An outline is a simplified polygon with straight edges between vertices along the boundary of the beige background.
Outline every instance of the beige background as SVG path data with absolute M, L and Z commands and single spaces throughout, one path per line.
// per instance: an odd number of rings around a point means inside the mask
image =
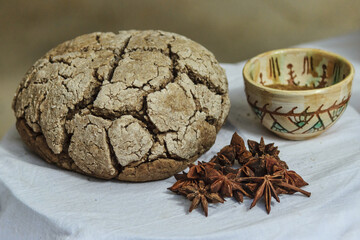
M 30 66 L 49 49 L 64 41 L 81 34 L 97 31 L 116 31 L 126 29 L 160 29 L 182 34 L 202 44 L 214 53 L 220 62 L 237 62 L 248 58 L 266 50 L 286 47 L 300 43 L 316 40 L 360 30 L 360 1 L 354 0 L 313 0 L 291 1 L 249 0 L 245 1 L 235 0 L 172 0 L 124 0 L 118 1 L 100 0 L 53 0 L 49 1 L 29 0 L 0 0 L 0 111 L 0 138 L 15 123 L 11 107 L 12 96 L 23 75 Z

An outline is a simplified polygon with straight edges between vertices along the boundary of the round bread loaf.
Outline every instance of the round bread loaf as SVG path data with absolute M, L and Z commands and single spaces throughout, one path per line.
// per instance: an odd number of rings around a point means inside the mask
M 13 107 L 17 121 L 16 125 L 19 133 L 26 144 L 45 160 L 63 168 L 99 178 L 108 179 L 114 178 L 127 181 L 147 181 L 167 178 L 184 169 L 212 146 L 220 129 L 228 114 L 230 105 L 227 80 L 224 72 L 211 52 L 192 40 L 174 33 L 151 30 L 147 31 L 121 31 L 117 34 L 100 32 L 84 35 L 63 43 L 51 50 L 35 63 L 26 74 L 17 90 L 13 103 Z

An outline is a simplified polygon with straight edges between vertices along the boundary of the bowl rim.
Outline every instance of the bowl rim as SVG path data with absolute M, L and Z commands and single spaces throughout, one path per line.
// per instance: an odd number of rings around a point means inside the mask
M 265 52 L 257 55 L 248 60 L 245 64 L 242 71 L 244 81 L 254 86 L 262 89 L 274 94 L 279 94 L 304 95 L 310 95 L 324 92 L 325 91 L 330 91 L 352 81 L 354 77 L 355 71 L 353 66 L 349 60 L 342 56 L 335 53 L 320 49 L 314 48 L 284 48 L 280 49 L 277 49 Z M 301 90 L 289 90 L 277 89 L 265 86 L 255 82 L 251 80 L 249 68 L 252 62 L 264 56 L 277 54 L 285 52 L 306 52 L 311 51 L 321 53 L 339 59 L 350 67 L 350 72 L 346 78 L 333 85 L 322 88 L 315 89 Z

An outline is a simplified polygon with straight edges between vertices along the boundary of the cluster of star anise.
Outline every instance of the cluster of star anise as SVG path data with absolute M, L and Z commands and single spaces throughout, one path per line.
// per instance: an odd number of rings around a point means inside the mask
M 264 197 L 267 212 L 270 213 L 271 207 L 271 197 L 275 197 L 276 201 L 280 202 L 278 195 L 283 194 L 291 194 L 299 192 L 309 197 L 311 193 L 299 188 L 308 185 L 295 171 L 288 170 L 287 164 L 279 158 L 279 150 L 273 143 L 265 145 L 263 137 L 259 143 L 248 139 L 248 148 L 247 150 L 242 138 L 235 132 L 232 137 L 230 145 L 224 147 L 208 162 L 200 162 L 196 165 L 192 164 L 189 165 L 189 171 L 174 175 L 177 181 L 169 190 L 181 195 L 186 196 L 191 202 L 189 212 L 201 205 L 206 217 L 208 214 L 208 203 L 223 203 L 225 197 L 233 197 L 239 202 L 243 202 L 244 196 L 254 199 L 250 207 L 254 207 L 259 200 Z M 238 168 L 233 168 L 236 159 L 241 166 Z

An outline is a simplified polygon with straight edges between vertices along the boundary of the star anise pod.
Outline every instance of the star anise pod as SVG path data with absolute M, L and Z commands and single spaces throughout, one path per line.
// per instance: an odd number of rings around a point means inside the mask
M 278 160 L 274 157 L 268 154 L 267 154 L 263 156 L 264 162 L 265 160 L 265 165 L 266 173 L 271 175 L 272 174 L 275 172 L 279 171 L 284 169 L 280 164 Z
M 285 161 L 280 160 L 279 156 L 278 156 L 280 152 L 277 147 L 274 146 L 274 143 L 266 144 L 266 146 L 263 137 L 261 137 L 260 143 L 257 142 L 252 140 L 248 140 L 248 144 L 249 150 L 252 154 L 252 156 L 257 156 L 261 157 L 268 154 L 268 155 L 272 156 L 277 159 L 283 168 L 288 169 L 288 167 Z
M 303 180 L 303 178 L 294 171 L 289 171 L 285 169 L 283 169 L 274 173 L 274 176 L 281 176 L 284 180 L 284 182 L 292 186 L 298 187 L 299 188 L 308 185 L 308 183 Z M 297 191 L 288 188 L 286 189 L 287 188 L 278 187 L 277 189 L 277 193 L 280 194 L 292 194 L 296 192 Z
M 260 142 L 261 143 L 255 142 L 257 141 L 249 140 L 247 141 L 249 149 L 250 152 L 254 155 L 257 153 L 259 156 L 267 154 L 275 156 L 278 156 L 279 152 L 278 147 L 275 147 L 273 143 L 265 145 L 265 143 L 263 137 L 261 137 Z
M 265 155 L 267 175 L 268 174 L 277 175 L 282 176 L 282 177 L 285 181 L 285 182 L 297 187 L 302 187 L 308 185 L 308 183 L 303 180 L 303 178 L 294 171 L 285 169 L 275 158 L 269 155 Z
M 225 175 L 214 169 L 209 169 L 206 174 L 211 183 L 210 188 L 211 192 L 218 192 L 224 197 L 232 197 L 233 193 L 233 188 L 235 184 L 236 184 L 234 180 L 235 178 L 235 174 L 230 173 L 226 175 Z
M 248 166 L 246 164 L 242 166 L 238 169 L 237 168 L 236 176 L 237 178 L 242 177 L 254 177 L 255 175 L 254 171 Z
M 242 202 L 243 202 L 243 195 L 250 197 L 252 196 L 249 192 L 244 189 L 245 185 L 236 181 L 236 174 L 234 173 L 229 173 L 225 175 L 218 171 L 214 169 L 208 169 L 206 174 L 211 183 L 210 188 L 211 192 L 218 192 L 223 197 L 230 197 L 234 196 L 237 201 Z
M 247 163 L 250 159 L 252 156 L 251 152 L 250 152 L 247 150 L 243 139 L 235 132 L 232 137 L 231 141 L 230 146 L 233 146 L 235 150 L 235 156 L 238 161 L 241 165 Z
M 212 168 L 220 172 L 225 175 L 229 173 L 234 173 L 235 175 L 238 171 L 237 169 L 232 167 L 220 165 L 221 164 L 216 164 L 212 167 L 208 167 L 208 168 Z M 205 175 L 205 180 L 206 178 L 206 173 Z
M 258 184 L 254 183 L 245 183 L 237 182 L 236 188 L 233 188 L 233 195 L 235 199 L 239 202 L 243 202 L 243 197 L 244 195 L 250 198 L 252 198 L 254 197 L 254 193 L 256 189 Z
M 187 177 L 190 179 L 197 179 L 201 178 L 201 177 L 204 173 L 204 166 L 199 162 L 198 161 L 197 165 L 191 163 L 190 165 L 189 163 L 189 170 L 187 174 Z
M 243 201 L 243 199 L 244 195 L 250 198 L 253 198 L 252 193 L 249 193 L 249 191 L 246 187 L 246 184 L 238 183 L 237 183 L 239 186 L 239 188 L 233 190 L 233 195 L 235 199 L 236 201 L 237 199 L 237 201 L 242 203 Z
M 218 153 L 218 154 L 213 157 L 210 161 L 210 162 L 218 164 L 222 166 L 229 166 L 229 167 L 233 165 L 233 161 L 232 161 L 224 155 Z
M 243 184 L 247 187 L 245 188 L 248 189 L 250 194 L 250 198 L 254 198 L 254 196 L 258 187 L 258 183 L 247 182 L 249 183 L 245 183 Z
M 277 183 L 276 182 L 278 189 L 282 188 L 280 189 L 284 189 L 288 192 L 286 193 L 291 193 L 291 194 L 295 192 L 299 192 L 307 196 L 308 197 L 312 196 L 311 195 L 311 193 L 304 190 L 300 188 L 293 185 L 287 183 L 283 180 L 281 181 Z M 294 192 L 291 192 L 292 191 Z
M 208 190 L 210 190 L 210 186 L 209 185 L 205 185 L 204 181 L 200 180 L 199 179 L 198 184 L 194 185 L 189 185 L 179 190 L 192 202 L 188 212 L 192 212 L 192 210 L 197 208 L 200 203 L 205 214 L 205 216 L 208 216 L 208 202 L 213 203 L 223 203 L 224 199 L 217 193 L 212 193 Z
M 177 193 L 181 193 L 178 191 L 182 188 L 187 187 L 185 186 L 196 184 L 196 180 L 192 179 L 190 179 L 187 177 L 187 173 L 183 172 L 182 174 L 175 174 L 174 176 L 177 181 L 176 181 L 174 185 L 168 188 L 170 190 L 173 192 Z
M 259 183 L 259 186 L 256 191 L 254 199 L 250 207 L 251 208 L 255 206 L 259 199 L 261 199 L 264 195 L 266 209 L 268 213 L 269 214 L 271 210 L 271 197 L 275 197 L 276 201 L 280 202 L 276 188 L 281 187 L 285 189 L 290 190 L 297 192 L 299 192 L 309 197 L 310 197 L 311 193 L 308 192 L 290 184 L 286 183 L 283 178 L 279 175 L 266 175 L 262 177 L 246 177 L 238 180 L 241 181 L 254 182 Z
M 229 167 L 233 165 L 235 160 L 236 155 L 234 146 L 228 145 L 224 147 L 209 161 L 212 162 L 213 162 L 223 166 L 229 166 Z
M 265 176 L 260 178 L 259 180 L 262 181 L 261 185 L 260 185 L 255 194 L 254 199 L 250 207 L 251 208 L 255 206 L 259 199 L 263 196 L 264 196 L 266 209 L 268 213 L 269 214 L 271 210 L 271 197 L 274 197 L 278 203 L 280 200 L 272 183 L 273 177 L 269 175 L 265 175 Z
M 207 162 L 207 163 L 198 161 L 197 165 L 193 164 L 189 164 L 189 172 L 187 173 L 187 177 L 190 179 L 200 179 L 204 177 L 205 172 L 205 168 L 209 167 L 212 168 L 215 166 L 215 163 Z
M 219 155 L 222 155 L 226 157 L 230 163 L 228 166 L 232 166 L 234 163 L 236 155 L 234 146 L 228 145 L 224 147 L 220 150 Z
M 247 166 L 254 171 L 256 177 L 257 176 L 263 176 L 267 174 L 271 174 L 274 172 L 273 170 L 269 171 L 270 167 L 268 170 L 267 163 L 270 159 L 271 161 L 271 167 L 272 167 L 276 166 L 278 170 L 282 169 L 286 169 L 285 168 L 284 164 L 276 158 L 274 156 L 267 154 L 260 156 L 258 156 L 257 154 L 249 160 L 245 165 L 246 166 Z
M 255 174 L 255 176 L 264 176 L 266 173 L 267 175 L 266 166 L 266 160 L 265 156 L 258 157 L 260 156 L 256 155 L 250 159 L 245 165 L 246 166 L 250 168 Z

